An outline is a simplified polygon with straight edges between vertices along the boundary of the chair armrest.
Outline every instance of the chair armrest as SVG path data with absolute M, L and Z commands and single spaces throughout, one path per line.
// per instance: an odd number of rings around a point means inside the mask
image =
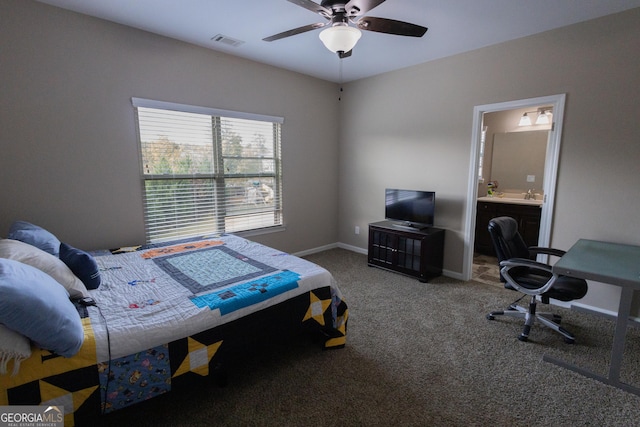
M 504 260 L 500 262 L 500 267 L 510 269 L 514 267 L 525 267 L 529 268 L 542 270 L 551 273 L 553 268 L 550 265 L 538 262 L 537 261 L 523 258 L 511 258 L 513 259 Z
M 535 255 L 541 254 L 545 254 L 554 256 L 561 257 L 567 252 L 565 251 L 553 248 L 542 247 L 534 246 L 533 246 L 528 248 L 529 252 Z
M 553 285 L 559 276 L 553 273 L 550 265 L 527 259 L 519 258 L 513 258 L 499 262 L 501 268 L 500 272 L 507 283 L 517 290 L 528 295 L 541 295 L 548 291 Z M 552 274 L 551 278 L 542 286 L 539 288 L 528 288 L 524 287 L 514 280 L 510 273 L 510 270 L 518 267 L 523 267 L 546 272 Z

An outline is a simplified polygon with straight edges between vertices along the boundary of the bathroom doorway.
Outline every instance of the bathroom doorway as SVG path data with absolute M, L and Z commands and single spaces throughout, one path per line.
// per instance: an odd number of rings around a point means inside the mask
M 551 106 L 553 113 L 553 121 L 550 127 L 541 191 L 544 197 L 541 212 L 540 230 L 538 240 L 539 246 L 548 246 L 550 242 L 557 175 L 566 94 L 560 94 L 543 97 L 476 106 L 474 110 L 469 173 L 465 227 L 465 244 L 463 266 L 463 274 L 464 280 L 470 280 L 473 273 L 473 262 L 476 216 L 476 201 L 479 185 L 480 152 L 483 135 L 483 117 L 485 113 L 489 113 L 530 108 L 534 109 L 540 106 Z

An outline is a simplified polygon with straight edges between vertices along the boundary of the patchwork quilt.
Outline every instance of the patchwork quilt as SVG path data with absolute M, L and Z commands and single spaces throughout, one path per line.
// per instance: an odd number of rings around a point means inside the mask
M 0 375 L 0 405 L 55 405 L 64 407 L 66 425 L 119 409 L 186 386 L 196 378 L 209 375 L 233 357 L 266 337 L 313 331 L 323 337 L 325 348 L 338 348 L 345 345 L 348 310 L 334 279 L 328 271 L 313 263 L 236 236 L 223 235 L 209 238 L 96 252 L 94 256 L 101 270 L 102 282 L 99 288 L 89 292 L 98 306 L 76 306 L 83 320 L 85 340 L 80 352 L 70 359 L 33 347 L 31 357 L 23 362 L 18 376 Z

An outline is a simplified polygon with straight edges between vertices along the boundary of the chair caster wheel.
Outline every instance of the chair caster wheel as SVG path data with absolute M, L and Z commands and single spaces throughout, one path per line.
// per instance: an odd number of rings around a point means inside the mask
M 526 342 L 528 341 L 528 337 L 526 336 L 520 335 L 519 337 L 518 335 L 518 340 L 523 341 L 521 342 Z
M 573 344 L 575 343 L 575 339 L 570 338 L 566 338 L 565 336 L 564 340 L 566 344 Z
M 491 314 L 487 314 L 486 317 L 489 320 L 495 320 L 495 317 Z

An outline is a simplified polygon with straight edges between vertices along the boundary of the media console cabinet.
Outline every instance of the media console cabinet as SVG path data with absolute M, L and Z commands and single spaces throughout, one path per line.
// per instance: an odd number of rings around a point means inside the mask
M 445 229 L 430 227 L 423 229 L 415 229 L 399 225 L 391 221 L 381 221 L 369 224 L 368 257 L 368 265 L 378 267 L 418 278 L 421 282 L 425 282 L 442 274 Z

